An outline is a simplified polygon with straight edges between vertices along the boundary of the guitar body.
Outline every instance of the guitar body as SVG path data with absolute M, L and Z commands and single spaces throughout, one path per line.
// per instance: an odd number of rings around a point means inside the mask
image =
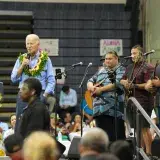
M 87 90 L 85 93 L 85 96 L 84 94 L 86 102 L 88 106 L 92 111 L 93 107 L 93 98 L 91 92 Z
M 93 91 L 93 93 L 88 90 L 87 89 L 84 96 L 86 101 L 86 102 L 91 110 L 93 109 L 93 100 L 96 96 L 96 95 Z M 103 85 L 99 83 L 98 83 L 93 86 L 99 87 Z
M 91 92 L 88 90 L 87 89 L 84 96 L 87 104 L 89 108 L 89 109 L 93 110 L 93 100 L 97 95 L 93 92 Z M 103 85 L 102 84 L 106 79 L 108 76 L 105 77 L 100 81 L 97 83 L 93 85 L 96 87 L 102 87 Z

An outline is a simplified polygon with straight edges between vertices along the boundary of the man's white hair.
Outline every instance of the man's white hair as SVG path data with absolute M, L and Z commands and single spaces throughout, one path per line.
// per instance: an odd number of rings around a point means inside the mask
M 108 136 L 105 131 L 101 129 L 96 127 L 97 128 L 93 128 L 86 132 L 83 136 L 80 142 L 80 144 L 84 147 L 89 148 L 94 151 L 96 151 L 100 153 L 104 152 L 108 150 L 109 140 Z
M 34 34 L 30 34 L 26 36 L 26 42 L 27 40 L 27 39 L 32 38 L 36 41 L 39 42 L 40 42 L 40 39 L 38 35 Z

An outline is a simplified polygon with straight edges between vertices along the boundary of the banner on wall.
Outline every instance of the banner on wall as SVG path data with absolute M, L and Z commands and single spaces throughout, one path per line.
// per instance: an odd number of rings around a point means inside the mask
M 40 39 L 40 47 L 42 50 L 46 50 L 47 51 L 49 56 L 58 56 L 59 54 L 59 39 Z
M 122 56 L 123 54 L 123 46 L 122 41 L 123 43 L 122 39 L 101 39 L 100 42 L 100 56 L 102 56 L 106 54 L 107 52 L 112 51 L 116 51 L 119 56 Z

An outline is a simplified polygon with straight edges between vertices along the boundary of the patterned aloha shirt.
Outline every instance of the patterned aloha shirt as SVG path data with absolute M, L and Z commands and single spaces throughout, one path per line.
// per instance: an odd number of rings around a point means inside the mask
M 124 119 L 124 94 L 123 87 L 120 83 L 120 81 L 122 77 L 125 72 L 125 68 L 119 65 L 117 65 L 114 69 L 114 70 L 116 74 L 116 89 L 106 92 L 103 92 L 100 96 L 96 96 L 93 100 L 93 116 L 95 117 L 100 115 L 104 115 L 115 116 L 115 105 L 116 107 L 116 117 L 118 117 L 120 119 Z M 103 86 L 107 85 L 111 83 L 110 75 L 109 73 L 114 71 L 112 71 L 105 67 L 104 67 L 98 71 L 93 77 L 88 80 L 88 82 L 93 82 L 91 83 L 95 84 L 103 80 L 102 85 Z M 115 100 L 115 90 L 116 91 L 117 103 Z

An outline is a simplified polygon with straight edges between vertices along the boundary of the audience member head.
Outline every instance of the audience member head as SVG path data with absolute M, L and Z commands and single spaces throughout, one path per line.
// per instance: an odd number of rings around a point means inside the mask
M 16 116 L 17 115 L 13 114 L 10 116 L 10 120 L 11 128 L 15 129 L 13 128 L 15 128 L 16 120 Z
M 21 160 L 23 159 L 22 152 L 23 138 L 19 135 L 15 134 L 11 134 L 13 135 L 9 135 L 4 141 L 4 143 L 6 154 L 7 156 L 11 157 L 12 160 Z
M 74 123 L 81 123 L 81 114 L 77 112 L 73 114 L 73 119 Z
M 64 112 L 63 116 L 64 122 L 65 123 L 71 123 L 72 117 L 70 113 L 68 112 Z
M 56 116 L 56 114 L 55 113 L 51 113 L 50 116 L 50 121 L 51 127 L 53 125 L 54 126 L 56 121 L 57 122 L 57 123 L 57 125 L 60 119 L 59 115 L 57 113 L 57 121 L 56 120 L 55 122 Z
M 133 158 L 133 149 L 130 144 L 131 143 L 126 142 L 128 141 L 123 140 L 120 140 L 113 142 L 110 147 L 110 152 L 114 154 L 121 160 L 132 160 Z
M 69 88 L 70 90 L 69 86 L 65 85 L 62 87 L 62 91 L 67 94 L 69 93 Z
M 58 151 L 56 142 L 48 133 L 40 131 L 39 131 L 31 133 L 26 139 L 25 139 L 23 148 L 24 160 L 56 160 L 58 155 Z
M 106 152 L 108 149 L 109 141 L 108 136 L 102 129 L 98 128 L 93 128 L 89 130 L 82 136 L 80 143 L 79 149 L 81 157 L 82 156 L 89 155 L 89 154 L 93 154 L 98 155 L 98 154 Z
M 103 153 L 99 155 L 98 156 L 96 159 L 97 160 L 119 160 L 119 158 L 113 154 L 109 153 Z
M 24 81 L 22 86 L 20 90 L 20 96 L 23 101 L 27 102 L 31 99 L 29 98 L 35 97 L 39 97 L 41 93 L 42 89 L 42 86 L 39 80 L 35 78 L 29 78 Z
M 27 34 L 26 41 L 26 48 L 28 52 L 31 56 L 34 56 L 37 52 L 39 48 L 40 42 L 40 41 L 39 37 L 35 34 L 29 34 L 28 36 Z

